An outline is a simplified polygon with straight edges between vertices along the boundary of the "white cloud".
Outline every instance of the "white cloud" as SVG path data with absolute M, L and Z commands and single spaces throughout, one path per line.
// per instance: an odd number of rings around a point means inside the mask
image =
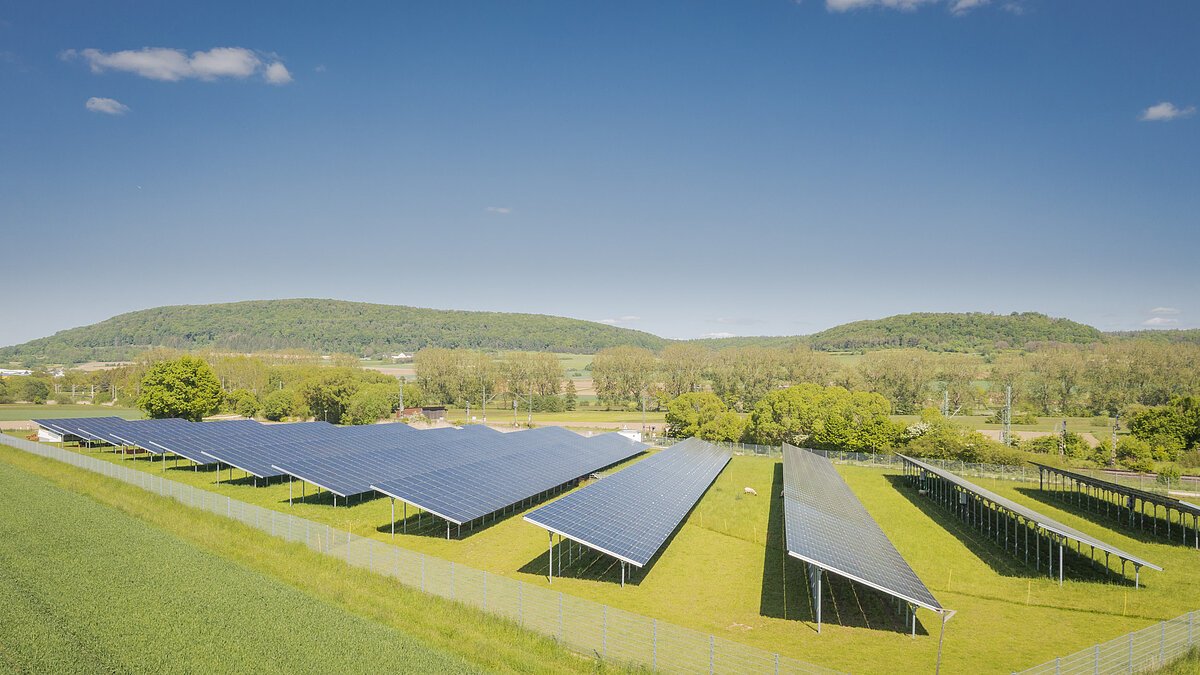
M 496 214 L 507 215 L 512 213 L 512 209 L 509 207 L 487 206 L 486 209 L 487 212 Z
M 61 54 L 64 59 L 82 58 L 94 73 L 113 71 L 127 72 L 150 79 L 164 81 L 178 81 L 184 79 L 196 79 L 211 81 L 223 78 L 245 79 L 259 73 L 270 84 L 285 84 L 293 79 L 284 65 L 276 60 L 268 64 L 257 52 L 242 47 L 219 47 L 204 51 L 195 51 L 189 55 L 182 49 L 148 47 L 138 50 L 126 50 L 107 53 L 97 49 L 67 50 Z
M 293 79 L 290 73 L 282 62 L 276 61 L 268 65 L 264 72 L 264 77 L 269 83 L 279 85 L 290 83 Z
M 1156 307 L 1149 310 L 1149 314 L 1160 315 L 1177 315 L 1181 313 L 1179 309 L 1172 307 L 1159 306 L 1161 307 Z
M 718 339 L 725 338 L 736 337 L 736 334 L 728 332 L 714 332 L 712 333 L 706 333 L 701 335 L 701 339 Z
M 904 11 L 913 11 L 925 5 L 943 4 L 947 6 L 949 11 L 956 15 L 962 15 L 972 10 L 990 3 L 992 0 L 824 0 L 827 11 L 843 13 L 855 10 L 874 8 L 890 9 Z
M 961 15 L 984 5 L 988 4 L 991 0 L 954 0 L 951 5 L 950 10 L 954 15 Z
M 1166 327 L 1176 325 L 1179 323 L 1178 319 L 1160 316 L 1156 316 L 1142 322 L 1142 326 L 1153 327 Z
M 625 315 L 620 317 L 604 319 L 600 320 L 599 323 L 610 325 L 616 325 L 638 321 L 639 321 L 641 317 L 634 315 Z
M 1196 106 L 1189 106 L 1185 108 L 1179 108 L 1172 103 L 1164 101 L 1146 108 L 1142 113 L 1140 117 L 1140 121 L 1169 121 L 1193 115 L 1196 111 Z
M 86 109 L 93 112 L 102 113 L 110 115 L 122 115 L 130 111 L 129 107 L 112 98 L 92 97 L 85 102 Z

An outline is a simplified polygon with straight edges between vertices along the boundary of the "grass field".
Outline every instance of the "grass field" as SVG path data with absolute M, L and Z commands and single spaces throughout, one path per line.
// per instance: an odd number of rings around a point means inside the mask
M 0 523 L 0 671 L 31 672 L 120 671 L 174 672 L 259 670 L 269 672 L 385 671 L 420 672 L 591 672 L 607 669 L 557 648 L 553 641 L 517 628 L 513 623 L 416 591 L 226 519 L 200 512 L 132 486 L 0 446 L 0 489 L 23 505 Z
M 802 565 L 784 561 L 777 460 L 737 456 L 669 543 L 664 554 L 622 590 L 616 582 L 620 569 L 604 558 L 590 558 L 565 570 L 567 578 L 555 578 L 555 589 L 832 667 L 861 672 L 889 672 L 896 659 L 930 668 L 935 660 L 937 617 L 922 610 L 917 640 L 909 639 L 888 604 L 849 586 L 830 583 L 824 633 L 814 633 Z M 1166 573 L 1144 572 L 1142 589 L 1098 579 L 1068 581 L 1063 587 L 1023 566 L 994 545 L 949 520 L 883 471 L 858 467 L 840 467 L 846 479 L 902 553 L 943 604 L 960 612 L 948 625 L 944 660 L 949 672 L 1011 672 L 1195 609 L 1200 592 L 1195 550 L 1109 528 L 1056 502 L 1045 503 L 1025 485 L 986 482 L 987 487 L 1163 566 Z M 511 515 L 480 532 L 447 542 L 438 523 L 395 539 L 399 545 L 535 584 L 546 584 L 545 532 Z M 389 502 L 379 498 L 333 509 L 326 500 L 289 506 L 286 483 L 256 489 L 239 480 L 214 483 L 214 472 L 168 469 L 171 478 L 382 540 L 389 539 Z M 157 472 L 146 460 L 121 460 L 109 452 L 89 453 Z M 755 487 L 760 497 L 745 496 L 745 486 Z
M 0 422 L 36 419 L 53 419 L 75 417 L 93 417 L 114 416 L 126 419 L 140 419 L 144 416 L 141 410 L 130 408 L 90 405 L 37 405 L 15 404 L 0 404 Z

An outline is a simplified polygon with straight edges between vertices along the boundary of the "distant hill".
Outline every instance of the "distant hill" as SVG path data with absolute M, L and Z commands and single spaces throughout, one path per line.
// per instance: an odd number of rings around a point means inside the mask
M 1177 343 L 1200 344 L 1200 329 L 1152 329 L 1148 330 L 1122 331 L 1107 333 L 1115 339 L 1132 339 L 1145 340 L 1163 343 Z
M 431 347 L 545 351 L 591 354 L 608 347 L 630 345 L 658 351 L 672 341 L 647 333 L 588 321 L 544 315 L 440 310 L 317 299 L 295 299 L 162 307 L 123 314 L 93 325 L 61 331 L 51 336 L 0 349 L 0 362 L 36 364 L 124 360 L 149 347 L 188 349 L 210 348 L 238 352 L 264 352 L 293 349 L 372 356 Z M 896 347 L 915 347 L 938 351 L 979 352 L 1050 342 L 1088 344 L 1109 339 L 1143 339 L 1200 342 L 1200 331 L 1142 331 L 1109 337 L 1090 326 L 1037 313 L 992 314 L 980 313 L 914 313 L 844 324 L 809 336 L 732 337 L 689 341 L 714 349 L 751 346 L 786 347 L 801 344 L 823 351 L 857 351 Z
M 938 351 L 974 352 L 1010 348 L 1022 348 L 1030 344 L 1050 342 L 1084 344 L 1102 341 L 1105 335 L 1093 327 L 1066 319 L 1054 318 L 1038 313 L 1016 313 L 1005 315 L 982 313 L 910 313 L 874 320 L 863 320 L 840 325 L 805 337 L 741 337 L 698 341 L 716 348 L 731 346 L 786 346 L 804 344 L 821 351 L 854 351 L 901 347 L 915 347 Z
M 429 346 L 463 348 L 591 353 L 610 346 L 631 345 L 660 350 L 668 341 L 648 333 L 581 320 L 543 315 L 490 312 L 452 311 L 318 299 L 290 299 L 202 305 L 169 306 L 126 313 L 89 326 L 70 329 L 19 345 L 0 349 L 0 362 L 59 363 L 124 360 L 151 346 L 185 349 L 212 348 L 241 352 L 258 352 L 288 349 L 308 349 L 319 353 L 382 354 L 416 350 Z

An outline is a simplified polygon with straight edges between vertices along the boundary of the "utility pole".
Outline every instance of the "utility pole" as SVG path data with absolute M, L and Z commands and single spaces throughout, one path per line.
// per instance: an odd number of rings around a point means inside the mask
M 1011 445 L 1012 440 L 1011 433 L 1011 417 L 1012 391 L 1011 384 L 1006 387 L 1006 403 L 1003 416 L 1003 442 L 1007 445 Z
M 398 376 L 400 381 L 399 388 L 399 405 L 397 418 L 403 417 L 403 412 L 405 408 L 404 403 L 404 395 L 405 377 L 402 375 Z
M 1112 429 L 1111 444 L 1111 448 L 1109 462 L 1109 466 L 1115 466 L 1117 454 L 1117 440 L 1118 430 L 1120 429 L 1119 412 L 1117 412 L 1114 417 L 1114 421 Z

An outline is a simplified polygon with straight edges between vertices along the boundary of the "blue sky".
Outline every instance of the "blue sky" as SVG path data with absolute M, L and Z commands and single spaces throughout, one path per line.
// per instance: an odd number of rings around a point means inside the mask
M 0 344 L 14 343 L 135 309 L 161 305 L 285 297 L 324 297 L 447 308 L 538 312 L 607 321 L 672 337 L 810 333 L 842 322 L 914 311 L 1041 311 L 1111 329 L 1200 326 L 1200 115 L 1200 3 L 1021 0 L 773 0 L 686 2 L 335 3 L 30 3 L 0 2 L 0 247 L 7 272 L 0 297 Z

